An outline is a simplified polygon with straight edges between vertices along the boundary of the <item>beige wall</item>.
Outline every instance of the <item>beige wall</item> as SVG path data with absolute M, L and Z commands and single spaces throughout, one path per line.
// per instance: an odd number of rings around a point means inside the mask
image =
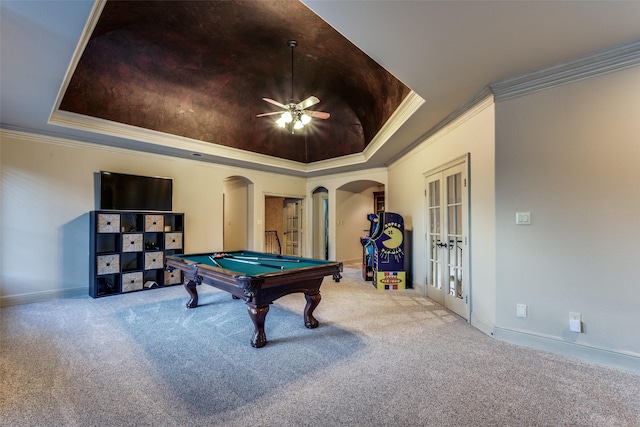
M 340 189 L 352 183 L 373 181 L 384 187 L 387 182 L 387 170 L 383 168 L 377 168 L 358 172 L 329 175 L 321 177 L 315 177 L 307 179 L 307 191 L 309 195 L 318 187 L 325 187 L 328 191 L 329 227 L 329 259 L 343 262 L 360 259 L 362 247 L 358 241 L 363 229 L 368 228 L 366 216 L 361 213 L 373 207 L 373 194 L 363 197 L 357 196 L 360 204 L 353 204 L 358 208 L 346 207 L 338 199 L 349 197 L 348 194 L 340 193 Z M 313 209 L 307 209 L 307 224 L 312 224 L 312 217 Z M 311 253 L 311 242 L 307 242 L 310 247 L 307 253 Z
M 87 292 L 89 227 L 88 212 L 94 208 L 93 174 L 100 170 L 174 177 L 174 211 L 186 213 L 186 252 L 222 250 L 222 199 L 224 178 L 239 175 L 254 184 L 247 209 L 254 214 L 247 227 L 250 242 L 257 248 L 263 248 L 266 195 L 297 197 L 311 203 L 314 188 L 327 187 L 329 204 L 329 258 L 341 261 L 351 258 L 351 246 L 360 251 L 358 240 L 341 229 L 342 224 L 359 234 L 367 226 L 358 222 L 372 202 L 358 191 L 346 192 L 343 186 L 356 181 L 374 181 L 385 187 L 387 210 L 400 213 L 413 234 L 412 258 L 414 287 L 425 290 L 426 265 L 424 180 L 429 171 L 468 154 L 470 171 L 471 323 L 486 333 L 510 341 L 606 363 L 637 365 L 640 358 L 640 336 L 637 332 L 640 297 L 638 256 L 640 228 L 640 137 L 640 66 L 498 102 L 486 99 L 387 168 L 304 179 L 121 150 L 7 131 L 0 132 L 0 246 L 0 304 L 13 304 Z M 569 311 L 581 312 L 585 329 L 582 334 L 568 332 Z M 532 212 L 531 226 L 515 226 L 515 213 L 519 211 Z M 528 304 L 528 318 L 516 318 L 515 304 Z M 305 224 L 311 224 L 313 208 L 305 204 Z M 306 238 L 304 254 L 312 253 L 311 238 Z
M 370 226 L 367 215 L 374 212 L 373 192 L 378 191 L 380 186 L 376 185 L 357 192 L 337 189 L 336 202 L 339 207 L 339 214 L 336 226 L 336 231 L 339 237 L 341 243 L 338 247 L 337 257 L 341 260 L 346 261 L 362 261 L 363 246 L 360 242 L 360 238 L 364 236 L 364 230 L 369 230 Z
M 249 221 L 250 221 L 249 203 L 251 184 L 246 179 L 234 176 L 225 179 L 223 184 L 224 198 L 224 251 L 230 251 L 248 249 L 252 249 L 250 240 L 248 236 Z
M 413 285 L 426 295 L 427 260 L 425 203 L 425 178 L 430 171 L 469 154 L 470 172 L 470 257 L 471 267 L 470 271 L 471 321 L 473 325 L 490 334 L 495 321 L 495 300 L 496 296 L 495 271 L 495 210 L 494 177 L 495 173 L 494 156 L 494 108 L 491 96 L 463 116 L 423 142 L 415 149 L 389 167 L 389 181 L 386 194 L 387 210 L 403 215 L 405 228 L 412 231 L 412 245 Z
M 263 248 L 264 232 L 264 194 L 269 193 L 305 194 L 305 179 L 167 157 L 148 154 L 14 132 L 2 131 L 0 148 L 2 161 L 0 199 L 1 213 L 0 304 L 5 305 L 53 298 L 65 295 L 86 294 L 88 289 L 89 211 L 96 209 L 93 176 L 96 171 L 105 170 L 144 175 L 159 175 L 174 178 L 174 212 L 185 212 L 185 252 L 218 251 L 223 249 L 223 182 L 226 177 L 241 176 L 254 183 L 253 196 L 248 205 L 255 215 L 249 226 L 250 242 L 257 248 Z
M 496 335 L 520 341 L 523 332 L 540 344 L 560 342 L 570 343 L 571 352 L 589 351 L 605 358 L 612 352 L 634 356 L 629 361 L 640 367 L 640 239 L 640 66 L 542 91 L 496 104 L 496 233 L 498 270 L 497 279 Z M 584 333 L 569 332 L 569 312 L 582 313 Z M 514 216 L 517 211 L 531 211 L 531 226 L 515 226 Z M 529 310 L 527 318 L 515 317 L 516 304 L 526 304 Z

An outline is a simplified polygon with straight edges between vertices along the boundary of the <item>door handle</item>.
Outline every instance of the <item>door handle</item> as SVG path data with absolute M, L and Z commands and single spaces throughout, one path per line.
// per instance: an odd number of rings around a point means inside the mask
M 437 244 L 436 242 L 436 246 L 437 246 L 441 248 L 447 248 L 448 246 L 448 244 L 446 243 L 438 242 Z

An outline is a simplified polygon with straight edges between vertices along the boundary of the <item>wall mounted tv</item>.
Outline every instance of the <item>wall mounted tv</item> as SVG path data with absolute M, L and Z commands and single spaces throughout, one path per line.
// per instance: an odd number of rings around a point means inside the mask
M 172 202 L 173 180 L 169 178 L 153 177 L 133 175 L 112 172 L 100 171 L 100 209 L 105 210 L 130 210 L 153 211 L 172 211 Z

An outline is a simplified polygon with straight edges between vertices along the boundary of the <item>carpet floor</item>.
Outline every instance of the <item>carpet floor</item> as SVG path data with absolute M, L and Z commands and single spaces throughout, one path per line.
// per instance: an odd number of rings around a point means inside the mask
M 314 313 L 321 325 L 315 329 L 305 329 L 302 318 L 304 295 L 296 294 L 281 298 L 272 305 L 266 319 L 267 347 L 254 349 L 248 343 L 254 328 L 243 302 L 208 286 L 200 286 L 200 307 L 186 310 L 187 293 L 179 286 L 96 299 L 78 297 L 0 309 L 0 426 L 538 426 L 640 426 L 640 375 L 498 341 L 485 335 L 454 314 L 415 291 L 378 291 L 361 279 L 358 268 L 345 268 L 343 279 L 337 284 L 327 277 L 322 286 L 322 301 Z

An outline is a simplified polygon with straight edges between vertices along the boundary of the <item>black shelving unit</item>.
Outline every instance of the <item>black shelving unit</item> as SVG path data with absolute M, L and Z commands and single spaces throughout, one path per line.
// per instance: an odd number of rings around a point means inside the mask
M 184 214 L 180 213 L 113 211 L 100 210 L 90 212 L 90 278 L 89 295 L 94 298 L 178 284 L 182 283 L 181 271 L 175 270 L 170 273 L 165 270 L 165 256 L 184 253 Z

